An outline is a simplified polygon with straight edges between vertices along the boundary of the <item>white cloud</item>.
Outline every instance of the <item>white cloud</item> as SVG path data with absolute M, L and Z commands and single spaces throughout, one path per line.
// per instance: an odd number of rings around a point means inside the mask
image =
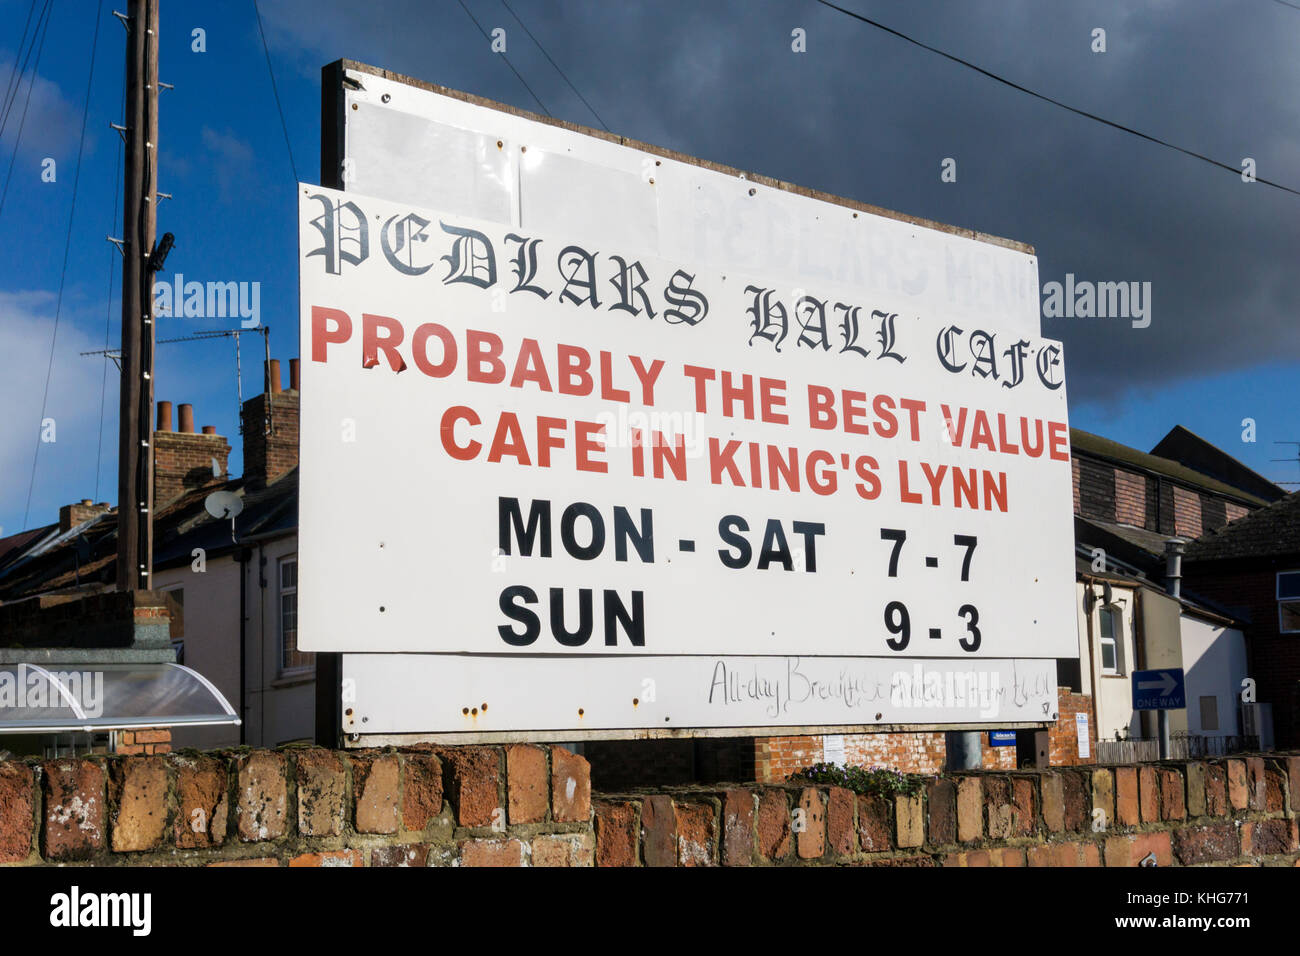
M 55 295 L 47 291 L 0 292 L 0 409 L 0 463 L 0 535 L 20 531 L 32 473 L 32 464 L 41 432 L 42 404 L 54 325 Z M 36 526 L 56 520 L 58 506 L 95 495 L 95 471 L 99 433 L 102 359 L 80 356 L 80 352 L 102 348 L 102 342 L 75 326 L 69 317 L 65 295 L 65 310 L 59 325 L 45 418 L 54 420 L 54 442 L 40 444 L 35 484 L 27 526 Z M 104 459 L 99 498 L 116 499 L 117 378 L 110 364 L 106 396 Z

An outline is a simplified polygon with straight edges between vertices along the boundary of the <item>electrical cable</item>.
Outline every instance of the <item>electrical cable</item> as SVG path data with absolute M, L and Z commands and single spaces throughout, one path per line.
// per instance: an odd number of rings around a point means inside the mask
M 975 71 L 1006 86 L 1088 119 L 1197 159 L 1240 176 L 1243 171 L 1241 167 L 1224 163 L 1205 155 L 1065 103 L 1035 91 L 983 68 L 973 63 L 925 43 L 897 30 L 827 0 L 814 0 L 819 4 L 883 31 L 932 53 Z M 1300 190 L 1260 177 L 1255 177 L 1254 181 L 1300 197 Z
M 592 105 L 574 85 L 536 37 L 532 33 L 505 0 L 501 0 L 501 3 L 534 43 L 564 80 L 569 87 L 593 115 L 602 128 L 609 132 L 609 128 Z
M 44 391 L 41 410 L 41 421 L 44 422 L 55 355 L 61 308 L 67 276 L 67 269 L 72 239 L 77 196 L 85 142 L 85 138 L 103 5 L 103 0 L 99 0 L 95 25 L 79 143 L 61 274 Z M 39 431 L 33 461 L 32 472 L 22 526 L 26 529 L 35 480 L 41 439 Z
M 549 117 L 552 115 L 515 67 L 510 62 L 504 52 L 499 55 L 536 102 L 544 114 Z M 491 43 L 491 38 L 479 23 L 462 0 L 456 0 L 485 39 Z
M 259 33 L 263 47 L 271 83 L 272 90 L 280 120 L 295 184 L 301 181 L 298 176 L 285 116 L 278 93 L 274 72 L 257 0 L 253 0 L 254 7 Z

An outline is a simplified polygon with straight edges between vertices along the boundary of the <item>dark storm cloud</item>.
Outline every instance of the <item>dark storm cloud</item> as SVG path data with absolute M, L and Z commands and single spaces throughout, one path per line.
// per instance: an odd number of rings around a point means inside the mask
M 1300 355 L 1295 305 L 1300 199 L 1055 108 L 806 0 L 751 2 L 558 3 L 511 0 L 514 8 L 616 133 L 917 215 L 1029 242 L 1039 254 L 1041 280 L 1139 281 L 1152 283 L 1152 323 L 1140 330 L 1123 319 L 1044 319 L 1044 334 L 1066 341 L 1072 400 L 1119 404 L 1134 390 Z M 1299 12 L 1262 0 L 1079 4 L 927 2 L 905 4 L 842 0 L 842 4 L 1057 99 L 1237 165 L 1247 155 L 1257 161 L 1259 175 L 1300 188 Z M 267 9 L 268 29 L 290 68 L 315 74 L 319 66 L 342 55 L 535 110 L 536 105 L 454 2 L 369 4 L 363 17 L 354 5 L 303 1 Z M 510 58 L 554 114 L 590 126 L 596 122 L 497 0 L 466 0 L 484 28 L 505 27 Z M 957 183 L 939 181 L 944 157 L 957 160 Z M 790 31 L 805 29 L 808 53 L 791 52 Z M 1091 30 L 1106 29 L 1107 53 L 1091 52 Z

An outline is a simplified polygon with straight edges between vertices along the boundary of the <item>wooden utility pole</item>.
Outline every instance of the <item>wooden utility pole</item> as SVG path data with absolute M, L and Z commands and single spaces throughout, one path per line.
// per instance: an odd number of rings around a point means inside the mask
M 117 586 L 120 591 L 152 588 L 152 551 L 153 471 L 152 424 L 155 333 L 153 319 L 153 270 L 149 267 L 155 240 L 157 192 L 158 82 L 158 0 L 129 0 L 125 25 L 127 30 L 125 146 L 125 178 L 123 255 L 121 368 L 119 454 L 119 509 Z

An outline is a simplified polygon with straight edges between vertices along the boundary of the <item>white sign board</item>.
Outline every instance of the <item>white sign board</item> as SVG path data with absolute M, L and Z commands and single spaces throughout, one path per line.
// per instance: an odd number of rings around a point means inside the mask
M 1037 336 L 1037 263 L 1022 251 L 835 205 L 361 73 L 345 95 L 344 192 L 300 185 L 302 349 L 299 648 L 344 652 L 344 682 L 355 689 L 343 729 L 368 734 L 1039 722 L 1055 719 L 1055 658 L 1076 654 L 1069 446 L 1061 347 Z

